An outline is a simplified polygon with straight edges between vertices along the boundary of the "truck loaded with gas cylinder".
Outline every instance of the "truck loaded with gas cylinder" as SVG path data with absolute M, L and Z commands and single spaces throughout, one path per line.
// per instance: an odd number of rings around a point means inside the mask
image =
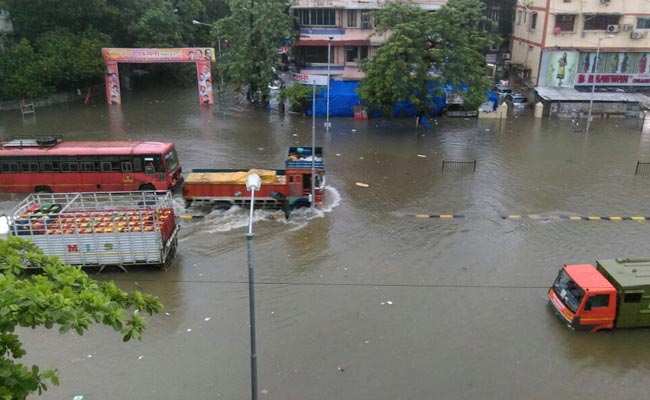
M 318 206 L 323 203 L 323 194 L 325 183 L 325 167 L 323 159 L 323 151 L 321 147 L 290 147 L 285 162 L 285 169 L 193 169 L 187 176 L 183 185 L 182 192 L 186 207 L 194 205 L 207 205 L 218 208 L 228 208 L 235 205 L 245 207 L 250 206 L 250 198 L 246 186 L 246 179 L 249 174 L 255 173 L 261 177 L 262 183 L 260 190 L 255 194 L 254 207 L 259 208 L 282 209 L 287 218 L 292 210 L 313 205 Z
M 596 267 L 590 264 L 564 265 L 548 293 L 549 303 L 557 315 L 572 329 L 594 331 L 617 328 L 650 327 L 650 259 L 627 259 L 596 260 Z
M 179 228 L 174 215 L 171 193 L 167 192 L 104 192 L 82 193 L 33 193 L 19 203 L 6 218 L 9 236 L 20 236 L 33 242 L 47 255 L 59 257 L 63 263 L 84 266 L 100 266 L 115 265 L 123 268 L 128 265 L 153 265 L 168 266 L 173 259 L 177 249 Z

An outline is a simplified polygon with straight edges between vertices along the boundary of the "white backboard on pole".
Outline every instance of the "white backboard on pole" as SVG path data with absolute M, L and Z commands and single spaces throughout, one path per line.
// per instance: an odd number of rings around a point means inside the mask
M 302 84 L 308 85 L 327 86 L 328 80 L 326 75 L 313 75 L 307 74 L 293 73 L 292 76 L 293 80 Z

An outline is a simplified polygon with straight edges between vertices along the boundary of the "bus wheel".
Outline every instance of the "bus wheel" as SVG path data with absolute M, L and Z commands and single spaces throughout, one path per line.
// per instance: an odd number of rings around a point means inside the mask
M 154 186 L 151 184 L 144 184 L 139 187 L 140 192 L 141 191 L 154 191 L 156 190 Z
M 35 193 L 53 193 L 52 188 L 46 185 L 42 185 L 40 186 L 36 186 L 35 191 Z

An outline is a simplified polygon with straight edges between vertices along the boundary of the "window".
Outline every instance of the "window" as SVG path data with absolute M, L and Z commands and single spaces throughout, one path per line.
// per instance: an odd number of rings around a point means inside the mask
M 17 172 L 19 171 L 19 167 L 18 163 L 10 162 L 5 162 L 0 164 L 0 171 L 5 172 Z
M 21 168 L 22 172 L 38 172 L 39 170 L 39 164 L 36 162 L 22 162 L 21 164 Z
M 601 15 L 593 14 L 589 15 L 585 14 L 584 30 L 607 30 L 607 25 L 617 25 L 619 22 L 620 16 L 616 15 Z
M 489 18 L 496 24 L 498 24 L 500 20 L 501 11 L 501 7 L 497 5 L 493 5 L 491 9 L 489 14 Z
M 637 17 L 637 20 L 636 29 L 650 29 L 650 17 Z
M 597 308 L 608 307 L 609 303 L 609 299 L 610 295 L 606 294 L 601 294 L 599 295 L 594 295 L 589 297 L 587 301 L 591 303 L 591 307 L 593 308 Z
M 523 12 L 522 10 L 518 10 L 517 13 L 517 18 L 516 23 L 517 25 L 521 25 L 522 22 Z
M 360 60 L 368 59 L 368 46 L 354 46 L 352 47 L 346 47 L 346 62 L 356 62 Z
M 364 29 L 369 29 L 373 28 L 371 18 L 371 13 L 367 11 L 365 11 L 361 13 L 361 28 Z
M 530 24 L 530 30 L 535 30 L 536 28 L 537 16 L 539 15 L 535 12 L 534 11 L 531 15 Z
M 50 172 L 54 171 L 53 163 L 51 162 L 42 162 L 41 165 L 41 171 L 46 172 Z
M 307 63 L 327 63 L 327 46 L 302 46 L 301 49 L 303 53 L 304 61 Z
M 562 14 L 558 14 L 555 18 L 555 28 L 559 28 L 561 32 L 573 32 L 575 23 L 575 15 Z
M 100 168 L 102 172 L 107 172 L 112 171 L 112 163 L 109 161 L 102 161 L 100 164 Z
M 642 299 L 642 293 L 638 292 L 640 293 L 625 293 L 624 298 L 624 303 L 640 303 Z
M 357 25 L 357 14 L 356 10 L 347 10 L 347 26 L 350 27 L 356 27 Z
M 133 170 L 132 162 L 126 161 L 122 161 L 121 164 L 121 171 L 124 172 L 132 172 Z
M 94 162 L 81 162 L 81 171 L 86 172 L 91 172 L 95 171 L 95 166 Z
M 335 26 L 335 9 L 301 9 L 300 10 L 296 10 L 298 19 L 301 26 Z
M 62 162 L 60 163 L 61 171 L 64 172 L 78 172 L 79 170 L 79 164 L 76 162 L 71 162 L 65 161 L 67 162 Z

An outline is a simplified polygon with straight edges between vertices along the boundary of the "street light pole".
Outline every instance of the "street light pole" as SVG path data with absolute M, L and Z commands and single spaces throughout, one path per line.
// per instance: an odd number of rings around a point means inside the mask
M 325 127 L 328 132 L 331 125 L 329 119 L 330 96 L 330 72 L 331 50 L 331 42 L 333 38 L 331 35 L 328 39 L 327 74 L 327 95 L 326 116 L 326 120 Z
M 253 259 L 253 250 L 252 246 L 253 234 L 252 230 L 254 203 L 254 195 L 255 191 L 260 189 L 262 182 L 258 174 L 250 174 L 246 180 L 246 187 L 251 193 L 249 223 L 248 232 L 246 236 L 247 240 L 248 270 L 249 292 L 249 315 L 250 337 L 250 343 L 251 353 L 250 357 L 251 373 L 251 400 L 257 400 L 257 362 L 256 341 L 255 318 L 254 278 Z
M 595 73 L 592 77 L 592 86 L 590 95 L 590 99 L 588 111 L 588 115 L 586 129 L 586 133 L 589 133 L 592 117 L 593 100 L 594 96 L 595 89 L 596 77 L 598 73 L 600 48 L 601 40 L 611 38 L 614 36 L 609 34 L 609 36 L 603 37 L 598 38 L 596 55 L 594 61 L 594 69 Z

